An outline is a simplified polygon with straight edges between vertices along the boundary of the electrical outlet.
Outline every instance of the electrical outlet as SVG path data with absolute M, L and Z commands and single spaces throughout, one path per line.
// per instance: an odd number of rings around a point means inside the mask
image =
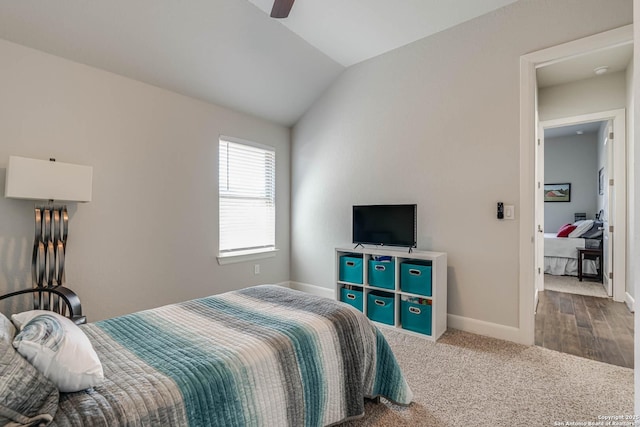
M 254 267 L 254 275 L 259 275 L 260 273 L 260 266 L 259 264 L 255 264 Z

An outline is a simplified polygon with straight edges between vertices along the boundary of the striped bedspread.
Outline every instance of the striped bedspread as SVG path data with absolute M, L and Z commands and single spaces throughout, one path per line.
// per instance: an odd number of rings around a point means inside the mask
M 53 425 L 64 426 L 129 426 L 144 425 L 167 426 L 326 426 L 363 415 L 365 397 L 383 396 L 402 405 L 410 403 L 413 396 L 384 337 L 361 313 L 342 303 L 276 286 L 264 285 L 144 311 L 82 326 L 103 363 L 105 382 L 102 386 L 79 393 L 62 394 Z

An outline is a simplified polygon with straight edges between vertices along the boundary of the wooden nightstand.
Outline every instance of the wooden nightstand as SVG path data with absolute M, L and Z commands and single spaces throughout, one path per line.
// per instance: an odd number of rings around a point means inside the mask
M 581 282 L 584 278 L 591 278 L 596 279 L 600 282 L 602 282 L 602 253 L 603 253 L 601 248 L 595 249 L 577 248 L 578 252 L 578 278 Z M 597 260 L 597 274 L 583 274 L 583 259 Z

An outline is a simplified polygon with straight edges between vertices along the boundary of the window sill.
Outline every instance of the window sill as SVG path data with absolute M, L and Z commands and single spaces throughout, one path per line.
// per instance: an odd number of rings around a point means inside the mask
M 217 260 L 219 265 L 225 265 L 229 264 L 268 258 L 275 257 L 279 249 L 272 248 L 270 249 L 251 250 L 245 251 L 239 251 L 234 253 L 218 255 Z

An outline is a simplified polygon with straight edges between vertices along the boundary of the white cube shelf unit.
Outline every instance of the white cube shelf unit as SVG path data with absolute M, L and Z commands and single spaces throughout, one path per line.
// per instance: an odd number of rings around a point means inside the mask
M 359 309 L 378 325 L 393 327 L 408 333 L 435 341 L 447 330 L 447 254 L 440 252 L 397 250 L 392 249 L 348 248 L 336 248 L 336 300 L 347 302 Z M 430 292 L 415 291 L 416 287 L 411 287 L 409 281 L 415 279 L 411 275 L 427 274 L 430 266 Z M 375 260 L 379 257 L 390 257 L 390 260 L 380 263 Z M 385 301 L 393 305 L 385 308 Z M 372 303 L 379 304 L 375 308 Z

